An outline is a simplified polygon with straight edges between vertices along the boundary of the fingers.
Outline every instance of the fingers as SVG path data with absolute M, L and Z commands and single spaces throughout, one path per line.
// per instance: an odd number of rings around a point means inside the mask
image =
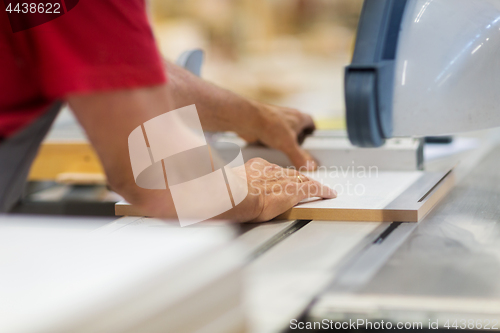
M 290 196 L 290 200 L 293 207 L 301 201 L 308 198 L 312 198 L 316 197 L 324 199 L 333 199 L 337 197 L 337 192 L 333 189 L 318 182 L 313 180 L 301 183 L 296 183 L 290 187 L 293 188 L 287 188 L 286 194 Z M 293 192 L 290 191 L 293 190 Z
M 309 180 L 306 176 L 302 175 L 297 175 L 296 177 L 298 182 L 301 183 L 303 183 L 309 181 Z
M 290 177 L 292 181 L 299 183 L 302 183 L 310 181 L 310 179 L 306 176 L 303 174 L 299 172 L 294 169 L 289 168 L 285 168 L 284 170 L 283 168 L 283 173 Z
M 306 134 L 310 134 L 316 129 L 315 124 L 312 117 L 311 116 L 307 114 L 301 113 L 301 121 L 300 125 L 299 132 L 306 132 Z
M 305 168 L 306 171 L 313 171 L 317 169 L 317 164 L 314 160 L 312 156 L 300 147 L 305 139 L 306 135 L 310 134 L 314 131 L 315 127 L 312 117 L 308 115 L 299 112 L 298 115 L 299 119 L 299 123 L 297 129 L 296 136 L 292 142 L 290 142 L 284 150 L 285 154 L 287 154 L 293 165 L 297 168 Z
M 299 202 L 307 198 L 315 197 L 319 197 L 325 199 L 332 199 L 337 197 L 337 192 L 333 189 L 318 182 L 313 180 L 306 182 L 298 184 L 299 190 Z
M 296 182 L 289 178 L 280 184 L 282 186 L 277 186 L 269 193 L 264 196 L 264 204 L 260 214 L 254 221 L 256 222 L 267 221 L 285 212 L 292 207 L 296 205 L 301 201 L 307 198 L 314 197 L 318 197 L 326 199 L 331 199 L 335 198 L 337 194 L 336 191 L 325 186 L 316 181 L 309 181 L 301 183 Z
M 318 166 L 313 157 L 307 152 L 300 147 L 296 141 L 292 145 L 285 149 L 285 153 L 295 167 L 301 170 L 304 169 L 304 171 L 312 171 L 316 170 Z
M 314 122 L 311 116 L 307 114 L 303 113 L 298 110 L 289 108 L 279 108 L 280 112 L 284 115 L 284 117 L 290 125 L 293 130 L 298 134 L 307 129 L 314 130 L 315 128 Z
M 308 128 L 315 129 L 315 124 L 312 117 L 308 114 L 302 113 L 303 119 L 303 129 Z
M 263 125 L 256 129 L 259 134 L 257 140 L 268 146 L 283 151 L 287 156 L 295 167 L 304 169 L 307 171 L 313 171 L 317 168 L 317 164 L 311 156 L 311 155 L 304 151 L 300 146 L 306 135 L 312 133 L 315 128 L 313 120 L 309 115 L 300 112 L 294 109 L 268 106 L 267 111 L 263 113 L 264 117 Z
M 259 212 L 257 216 L 253 221 L 267 221 L 283 213 L 298 203 L 306 198 L 317 197 L 327 199 L 336 198 L 337 192 L 324 185 L 293 169 L 282 168 L 278 166 L 261 159 L 253 159 L 247 162 L 250 171 L 248 180 L 251 194 L 259 198 L 257 201 L 260 208 L 255 210 Z
M 328 199 L 337 198 L 337 192 L 329 187 L 324 185 L 317 181 L 310 179 L 305 175 L 300 173 L 293 169 L 283 169 L 286 174 L 291 182 L 296 183 L 295 191 L 292 195 L 296 195 L 299 201 L 312 197 L 318 197 Z
M 301 118 L 298 132 L 297 133 L 297 140 L 299 145 L 302 145 L 308 135 L 310 135 L 314 132 L 316 128 L 313 120 L 311 116 L 306 114 L 300 113 Z

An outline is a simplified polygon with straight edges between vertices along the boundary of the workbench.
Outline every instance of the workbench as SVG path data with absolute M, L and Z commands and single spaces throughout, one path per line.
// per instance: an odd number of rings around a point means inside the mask
M 300 323 L 327 322 L 334 323 L 360 319 L 374 321 L 423 323 L 424 329 L 429 320 L 433 323 L 439 322 L 439 327 L 453 324 L 453 320 L 465 318 L 477 322 L 500 320 L 500 248 L 497 240 L 500 234 L 498 226 L 500 187 L 498 134 L 486 135 L 479 148 L 426 164 L 426 170 L 437 170 L 461 160 L 456 168 L 457 185 L 445 199 L 420 223 L 376 222 L 335 222 L 302 220 L 274 221 L 258 224 L 247 223 L 238 226 L 237 241 L 246 245 L 245 284 L 244 292 L 249 332 L 261 333 L 287 331 Z M 108 228 L 122 227 L 129 224 L 155 225 L 162 221 L 140 217 L 124 217 L 107 224 Z
M 479 148 L 424 163 L 426 171 L 442 171 L 460 162 L 456 168 L 457 184 L 447 197 L 420 223 L 378 222 L 336 222 L 305 220 L 274 221 L 260 224 L 244 224 L 239 226 L 240 234 L 236 239 L 248 245 L 247 262 L 245 270 L 245 299 L 250 332 L 260 333 L 285 331 L 291 327 L 291 322 L 320 322 L 325 319 L 334 322 L 342 322 L 359 318 L 374 320 L 423 322 L 425 327 L 428 321 L 438 322 L 441 328 L 450 319 L 464 318 L 472 320 L 500 320 L 500 248 L 499 244 L 500 188 L 498 130 L 481 134 L 482 140 Z M 125 217 L 117 220 L 121 223 L 152 223 L 152 219 L 137 217 Z M 56 198 L 65 186 L 61 185 L 52 190 Z M 93 164 L 93 156 L 87 162 Z M 101 186 L 97 191 L 105 192 Z
M 451 326 L 456 318 L 478 321 L 500 320 L 500 283 L 498 279 L 500 267 L 498 218 L 500 214 L 499 200 L 500 194 L 498 164 L 500 160 L 500 146 L 484 144 L 481 148 L 464 156 L 448 159 L 447 164 L 454 159 L 463 161 L 457 168 L 459 179 L 457 185 L 438 207 L 420 223 L 381 223 L 376 226 L 360 223 L 355 226 L 351 224 L 311 221 L 251 266 L 250 272 L 258 276 L 268 276 L 267 286 L 261 279 L 261 305 L 254 307 L 256 323 L 260 323 L 259 330 L 278 325 L 278 314 L 283 314 L 281 325 L 289 327 L 289 321 L 293 318 L 311 322 L 326 319 L 341 322 L 359 318 L 372 320 L 421 321 L 426 325 L 429 319 L 434 322 L 438 321 L 441 329 L 449 318 Z M 291 315 L 294 303 L 301 310 L 301 314 Z M 440 163 L 432 163 L 426 169 L 441 168 Z M 355 237 L 349 237 L 350 228 L 355 228 Z M 263 299 L 266 294 L 273 294 L 266 303 Z M 255 292 L 252 297 L 257 301 L 259 293 Z M 290 311 L 285 324 L 286 308 Z
M 254 332 L 274 332 L 290 327 L 290 319 L 296 319 L 305 322 L 320 322 L 325 319 L 340 322 L 359 319 L 404 322 L 422 322 L 425 329 L 430 319 L 432 323 L 438 322 L 441 329 L 451 326 L 456 319 L 474 320 L 474 323 L 500 321 L 500 283 L 498 277 L 500 270 L 499 224 L 500 174 L 497 169 L 500 158 L 500 145 L 485 143 L 477 150 L 441 163 L 450 163 L 453 159 L 463 161 L 457 168 L 458 184 L 437 208 L 419 223 L 339 223 L 309 221 L 306 225 L 262 256 L 249 266 L 250 278 L 249 298 L 253 301 L 252 314 L 255 327 Z M 442 167 L 440 163 L 427 165 L 427 169 Z

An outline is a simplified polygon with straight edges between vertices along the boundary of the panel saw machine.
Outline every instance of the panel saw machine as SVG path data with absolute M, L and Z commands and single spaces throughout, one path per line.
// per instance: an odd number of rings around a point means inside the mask
M 472 131 L 500 126 L 500 64 L 499 57 L 500 35 L 500 1 L 491 0 L 366 0 L 362 10 L 352 62 L 345 70 L 345 89 L 346 115 L 349 137 L 353 144 L 362 147 L 381 147 L 386 139 L 394 137 L 416 137 L 451 134 Z
M 348 135 L 353 147 L 340 135 L 327 131 L 320 131 L 305 139 L 304 146 L 322 165 L 329 165 L 334 162 L 338 165 L 367 164 L 379 166 L 383 170 L 396 170 L 423 169 L 423 141 L 416 138 L 468 132 L 500 126 L 500 112 L 496 112 L 500 104 L 500 65 L 498 52 L 500 21 L 500 1 L 492 0 L 366 0 L 360 18 L 352 62 L 345 70 L 345 100 Z M 290 165 L 289 161 L 281 154 L 263 147 L 245 146 L 244 142 L 239 142 L 244 148 L 243 152 L 245 159 L 261 156 L 279 165 Z M 378 147 L 377 153 L 364 149 L 369 147 Z
M 381 147 L 393 137 L 413 137 L 436 136 L 483 130 L 500 126 L 500 0 L 365 0 L 360 19 L 352 62 L 345 70 L 345 95 L 348 136 L 353 145 L 366 148 Z M 456 168 L 461 174 L 455 187 L 439 206 L 418 224 L 393 224 L 383 238 L 371 243 L 344 264 L 327 288 L 320 292 L 304 313 L 303 320 L 319 322 L 325 319 L 340 322 L 359 319 L 398 322 L 422 322 L 424 329 L 462 329 L 464 320 L 468 329 L 482 330 L 500 322 L 500 209 L 498 203 L 500 196 L 500 149 L 497 130 L 476 132 L 486 137 L 477 148 L 460 158 L 460 163 Z

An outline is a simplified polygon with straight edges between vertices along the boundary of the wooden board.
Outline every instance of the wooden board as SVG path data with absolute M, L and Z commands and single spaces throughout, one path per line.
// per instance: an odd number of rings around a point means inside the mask
M 144 212 L 140 210 L 136 207 L 125 201 L 120 201 L 115 204 L 115 215 L 118 216 L 151 216 L 145 212 Z
M 35 159 L 32 165 L 28 179 L 32 181 L 55 181 L 64 183 L 81 184 L 106 184 L 106 179 L 102 165 L 94 149 L 88 140 L 84 131 L 68 107 L 66 105 L 60 112 L 45 139 L 42 143 Z
M 308 173 L 308 177 L 314 178 L 336 189 L 339 193 L 338 198 L 330 200 L 317 200 L 301 203 L 278 217 L 280 219 L 294 220 L 298 219 L 309 220 L 338 221 L 397 222 L 418 222 L 451 190 L 455 181 L 453 172 L 432 173 L 416 171 L 414 172 L 380 172 L 370 177 L 359 177 L 359 173 L 337 174 L 333 177 L 331 173 Z M 115 215 L 120 216 L 148 216 L 147 212 L 143 212 L 126 202 L 121 201 L 115 205 Z
M 409 172 L 379 172 L 378 177 L 362 178 L 350 175 L 338 178 L 325 176 L 324 174 L 309 174 L 309 176 L 332 187 L 345 190 L 349 181 L 351 184 L 351 193 L 339 193 L 338 198 L 330 200 L 319 200 L 301 203 L 280 216 L 278 218 L 338 221 L 416 222 L 424 218 L 432 209 L 451 189 L 455 182 L 454 173 L 450 171 L 446 173 Z M 364 187 L 364 192 L 358 189 Z M 359 191 L 355 193 L 356 186 Z
M 103 168 L 97 155 L 90 143 L 83 141 L 51 141 L 42 143 L 37 156 L 31 168 L 28 179 L 33 181 L 56 180 L 70 173 L 74 179 L 78 174 L 82 175 L 82 183 L 88 183 L 89 177 L 97 179 L 101 179 L 101 183 L 105 183 L 105 178 Z M 95 177 L 90 176 L 95 175 Z

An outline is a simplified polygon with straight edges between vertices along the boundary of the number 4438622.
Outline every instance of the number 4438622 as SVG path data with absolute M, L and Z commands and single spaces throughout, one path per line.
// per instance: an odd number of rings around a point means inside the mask
M 18 3 L 13 7 L 10 2 L 6 8 L 6 11 L 10 13 L 14 12 L 19 13 L 32 13 L 32 14 L 36 13 L 43 14 L 43 13 L 48 14 L 61 14 L 61 3 Z
M 489 320 L 487 319 L 483 320 L 479 319 L 477 320 L 471 319 L 467 320 L 465 319 L 456 320 L 452 321 L 451 320 L 447 320 L 444 327 L 448 329 L 457 329 L 480 330 L 499 330 L 498 324 L 498 320 Z

